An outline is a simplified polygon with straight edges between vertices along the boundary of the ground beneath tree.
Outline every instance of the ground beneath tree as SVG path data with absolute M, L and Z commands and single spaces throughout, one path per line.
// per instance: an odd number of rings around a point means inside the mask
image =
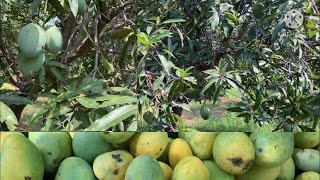
M 185 121 L 187 126 L 192 126 L 194 121 L 193 120 L 195 117 L 200 116 L 199 111 L 193 111 L 191 112 L 185 111 L 184 110 L 181 116 L 184 121 Z M 226 108 L 224 107 L 218 107 L 211 110 L 212 115 L 214 115 L 214 117 L 218 119 L 222 117 L 225 113 L 226 112 Z M 220 96 L 219 101 L 220 104 L 234 102 L 241 102 L 241 99 L 239 98 L 221 97 Z

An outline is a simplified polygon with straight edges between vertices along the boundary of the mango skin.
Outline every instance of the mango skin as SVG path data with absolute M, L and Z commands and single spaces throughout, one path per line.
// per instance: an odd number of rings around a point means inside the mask
M 120 144 L 125 142 L 129 140 L 135 133 L 136 132 L 104 132 L 104 137 L 106 140 L 107 141 L 113 144 Z
M 30 23 L 21 28 L 21 29 L 18 36 L 18 44 L 19 48 L 23 54 L 25 58 L 35 58 L 39 56 L 42 52 L 46 42 L 46 35 L 44 30 L 38 25 L 33 23 Z
M 102 132 L 75 132 L 72 142 L 72 146 L 73 150 L 75 156 L 79 157 L 85 160 L 90 164 L 92 164 L 96 157 L 106 152 L 112 151 L 112 145 L 104 139 L 103 134 Z
M 203 161 L 203 162 L 207 167 L 209 171 L 209 180 L 217 180 L 221 179 L 226 180 L 235 180 L 235 176 L 224 171 L 213 161 L 215 160 L 207 160 Z
M 258 166 L 268 168 L 277 167 L 279 166 L 288 160 L 293 152 L 294 146 L 294 137 L 293 133 L 289 132 L 271 132 L 273 133 L 265 132 L 254 132 L 250 134 L 250 138 L 254 144 L 256 156 L 255 157 L 255 164 Z
M 142 155 L 150 155 L 154 158 L 156 159 L 160 157 L 165 150 L 166 147 L 168 142 L 168 134 L 165 132 L 140 132 L 142 133 L 137 133 L 131 138 L 129 143 L 130 149 L 131 154 L 135 157 Z
M 226 172 L 232 174 L 241 174 L 246 172 L 251 166 L 255 158 L 255 153 L 253 144 L 250 139 L 245 133 L 241 132 L 221 132 L 216 138 L 213 145 L 213 157 L 218 166 Z
M 63 43 L 63 36 L 59 28 L 55 26 L 50 26 L 45 30 L 46 36 L 46 40 L 45 49 L 52 54 L 56 54 L 57 53 L 62 49 Z
M 165 162 L 163 163 L 169 164 L 169 160 L 168 155 L 169 147 L 171 143 L 173 140 L 173 139 L 169 137 L 168 139 L 168 143 L 165 150 L 162 154 L 158 159 L 158 161 Z
M 192 150 L 191 149 L 185 140 L 184 140 L 180 138 L 175 138 L 171 143 L 169 147 L 168 153 L 168 157 L 170 165 L 173 168 L 184 158 L 188 156 L 193 156 Z
M 117 151 L 113 151 L 105 153 L 100 155 L 94 160 L 93 165 L 93 170 L 96 177 L 101 180 L 120 180 L 124 179 L 127 168 L 134 158 L 129 152 L 122 150 L 115 150 Z
M 58 170 L 55 177 L 55 180 L 72 180 L 70 179 L 79 180 L 96 180 L 96 178 L 90 165 L 84 160 L 80 158 L 76 157 L 69 157 L 65 159 L 64 159 L 59 166 Z
M 43 66 L 45 61 L 45 55 L 42 51 L 37 57 L 33 58 L 27 58 L 21 53 L 19 53 L 18 58 L 18 68 L 24 76 L 28 77 L 32 77 L 36 75 L 40 70 Z
M 129 164 L 124 180 L 165 180 L 165 176 L 160 165 L 152 156 L 148 155 L 142 155 L 137 157 Z
M 316 147 L 320 142 L 320 132 L 298 132 L 294 134 L 294 138 L 295 146 L 299 148 L 306 149 L 310 149 Z
M 280 172 L 280 167 L 266 168 L 262 168 L 254 166 L 252 166 L 246 173 L 237 175 L 236 178 L 238 180 L 256 180 L 260 179 L 267 180 L 273 180 L 277 178 L 279 176 Z
M 42 155 L 44 162 L 44 168 L 46 173 L 53 173 L 58 169 L 59 165 L 62 161 L 64 159 L 72 155 L 72 142 L 70 135 L 66 132 L 29 132 L 29 136 L 27 137 L 31 140 L 30 141 L 34 143 L 40 151 Z
M 0 180 L 20 180 L 24 179 L 39 180 L 43 179 L 44 172 L 44 168 L 43 159 L 41 153 L 33 143 L 29 139 L 24 136 L 14 134 L 7 136 L 3 143 L 1 154 L 1 158 L 0 167 L 1 175 Z
M 303 171 L 312 171 L 320 173 L 320 152 L 316 150 L 312 149 L 300 149 L 293 157 L 294 162 L 296 166 L 296 167 Z
M 212 149 L 215 138 L 217 137 L 219 133 L 213 132 L 185 132 L 187 138 L 185 139 L 188 144 L 190 147 L 194 155 L 201 159 L 202 160 L 208 160 L 212 158 Z
M 193 179 L 202 180 L 208 180 L 209 178 L 209 173 L 208 169 L 205 165 L 198 157 L 194 156 L 190 156 L 183 158 L 176 166 L 173 171 L 171 180 L 195 180 Z
M 15 134 L 25 136 L 20 132 L 12 132 L 8 131 L 6 132 L 0 132 L 0 150 L 1 152 L 1 148 L 3 143 L 7 136 L 12 135 L 10 134 Z
M 295 165 L 293 159 L 290 157 L 285 163 L 280 166 L 280 174 L 277 178 L 276 180 L 285 180 L 294 179 L 295 175 Z
M 163 162 L 159 161 L 158 162 L 160 165 L 164 173 L 165 177 L 166 180 L 170 180 L 172 175 L 173 169 L 167 164 Z
M 319 180 L 320 178 L 320 174 L 316 172 L 310 171 L 306 171 L 308 172 L 304 172 L 298 175 L 295 179 L 296 180 Z

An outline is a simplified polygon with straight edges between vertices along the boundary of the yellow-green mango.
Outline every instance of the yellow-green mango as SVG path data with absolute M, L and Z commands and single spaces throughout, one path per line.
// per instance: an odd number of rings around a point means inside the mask
M 183 158 L 176 166 L 173 171 L 171 180 L 208 180 L 209 178 L 209 171 L 208 169 L 205 165 L 198 157 L 194 156 L 190 156 Z
M 43 159 L 41 153 L 35 145 L 27 138 L 23 136 L 16 134 L 11 135 L 7 136 L 3 143 L 1 154 L 1 158 L 0 167 L 1 175 L 0 179 L 3 180 L 42 180 L 44 173 L 44 168 Z
M 310 171 L 306 171 L 308 172 L 304 172 L 298 175 L 295 179 L 296 180 L 319 180 L 320 178 L 320 174 L 316 172 Z
M 163 152 L 164 152 L 168 142 L 168 134 L 165 132 L 141 132 L 137 133 L 131 138 L 129 143 L 131 154 L 135 157 L 142 155 L 150 155 L 154 158 L 156 159 L 161 156 Z
M 168 153 L 168 157 L 170 165 L 173 168 L 184 158 L 188 156 L 193 156 L 192 150 L 191 149 L 185 140 L 184 140 L 180 138 L 175 138 L 171 143 L 169 147 Z
M 294 134 L 294 142 L 296 147 L 304 149 L 310 149 L 316 147 L 320 142 L 320 132 L 298 132 Z
M 290 157 L 287 161 L 280 166 L 280 175 L 275 179 L 278 180 L 287 180 L 294 179 L 295 175 L 295 165 L 293 159 Z
M 185 139 L 188 144 L 190 147 L 194 155 L 201 159 L 202 160 L 208 160 L 212 158 L 212 150 L 213 144 L 215 139 L 219 133 L 213 132 L 185 132 L 187 138 Z
M 165 177 L 166 180 L 170 180 L 172 175 L 173 169 L 167 164 L 163 162 L 159 161 L 158 161 L 164 173 Z
M 226 172 L 232 174 L 241 174 L 246 172 L 251 166 L 253 162 L 255 157 L 255 153 L 253 144 L 249 137 L 245 133 L 241 132 L 221 132 L 216 138 L 213 145 L 213 157 L 218 166 Z
M 98 156 L 94 161 L 93 164 L 93 170 L 96 177 L 100 180 L 123 180 L 125 176 L 128 167 L 134 158 L 129 152 L 121 150 L 117 150 L 115 151 L 107 152 Z

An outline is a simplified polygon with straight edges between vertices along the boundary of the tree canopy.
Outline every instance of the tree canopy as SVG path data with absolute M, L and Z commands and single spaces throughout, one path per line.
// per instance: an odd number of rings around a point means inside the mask
M 205 104 L 214 103 L 230 89 L 236 90 L 242 99 L 226 110 L 238 113 L 239 121 L 254 122 L 260 125 L 264 123 L 277 122 L 278 126 L 275 130 L 286 131 L 319 131 L 320 103 L 320 33 L 319 0 L 261 0 L 257 1 L 247 0 L 155 0 L 146 1 L 122 0 L 101 0 L 97 1 L 81 0 L 6 0 L 1 6 L 0 57 L 0 100 L 11 108 L 19 120 L 18 124 L 5 119 L 0 121 L 2 130 L 95 130 L 136 131 L 141 122 L 146 122 L 157 130 L 164 131 L 184 130 L 184 121 L 181 115 L 183 111 L 189 111 L 189 103 L 194 101 L 202 103 L 202 117 L 211 114 Z M 21 29 L 31 23 L 36 24 L 46 32 L 46 45 L 40 50 L 44 57 L 28 57 L 23 47 L 32 48 L 32 42 L 41 37 L 40 33 L 33 37 L 23 36 L 18 38 Z M 56 26 L 58 30 L 49 41 L 48 27 Z M 59 34 L 61 32 L 62 44 L 59 48 Z M 49 42 L 54 46 L 58 51 L 49 48 Z

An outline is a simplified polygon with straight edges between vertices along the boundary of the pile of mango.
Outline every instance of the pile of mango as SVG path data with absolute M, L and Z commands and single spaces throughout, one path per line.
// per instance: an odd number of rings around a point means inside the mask
M 250 133 L 236 132 L 195 132 L 168 133 L 164 132 L 30 132 L 26 133 L 16 132 L 0 132 L 1 140 L 0 146 L 1 152 L 1 180 L 40 180 L 44 179 L 67 180 L 152 180 L 222 180 L 226 179 L 249 180 L 288 180 L 292 179 L 301 180 L 320 180 L 320 132 L 293 133 L 277 132 L 272 133 L 254 132 Z

